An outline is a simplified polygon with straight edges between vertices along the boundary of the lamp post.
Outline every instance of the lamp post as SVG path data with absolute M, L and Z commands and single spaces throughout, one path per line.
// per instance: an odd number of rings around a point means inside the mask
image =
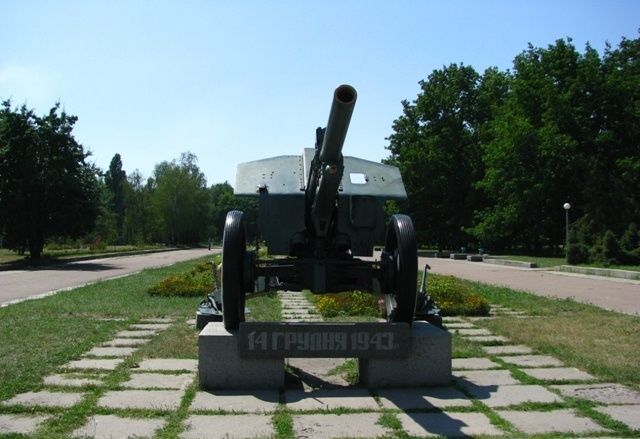
M 567 264 L 569 264 L 569 211 L 571 207 L 570 203 L 566 202 L 565 202 L 563 206 L 563 207 L 565 211 L 565 221 L 566 219 L 565 230 L 566 234 L 565 235 L 565 256 Z

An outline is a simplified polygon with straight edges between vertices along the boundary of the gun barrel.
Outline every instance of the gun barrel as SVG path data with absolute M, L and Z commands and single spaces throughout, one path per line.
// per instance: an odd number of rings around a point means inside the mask
M 333 101 L 328 120 L 320 153 L 320 161 L 326 163 L 338 162 L 346 136 L 350 121 L 357 97 L 357 92 L 352 86 L 344 84 L 337 87 L 334 93 Z

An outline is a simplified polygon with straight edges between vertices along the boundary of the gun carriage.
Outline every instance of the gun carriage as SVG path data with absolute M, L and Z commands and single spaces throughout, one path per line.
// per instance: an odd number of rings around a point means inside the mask
M 227 214 L 223 236 L 221 307 L 225 329 L 236 330 L 245 317 L 245 294 L 277 290 L 308 290 L 319 293 L 359 290 L 384 295 L 388 322 L 411 322 L 415 319 L 417 296 L 417 252 L 414 228 L 409 216 L 401 214 L 392 215 L 388 226 L 384 224 L 384 201 L 406 199 L 406 192 L 398 168 L 349 156 L 343 156 L 342 151 L 357 96 L 356 90 L 348 85 L 341 85 L 335 91 L 326 128 L 317 128 L 315 148 L 305 148 L 301 155 L 281 156 L 239 164 L 237 169 L 235 191 L 237 195 L 259 197 L 259 212 L 258 225 L 260 236 L 266 243 L 270 255 L 280 255 L 271 259 L 258 259 L 254 251 L 248 251 L 243 211 L 234 210 Z M 420 296 L 420 309 L 438 323 L 437 309 L 433 307 L 424 312 L 425 298 Z M 379 259 L 372 259 L 374 246 L 383 242 L 384 246 Z

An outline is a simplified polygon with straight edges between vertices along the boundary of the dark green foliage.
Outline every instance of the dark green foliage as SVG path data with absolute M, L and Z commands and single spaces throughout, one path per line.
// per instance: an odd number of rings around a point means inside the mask
M 213 270 L 211 262 L 203 262 L 194 267 L 186 273 L 180 273 L 164 278 L 149 289 L 149 294 L 156 296 L 177 296 L 181 297 L 196 296 L 205 296 L 213 292 L 214 284 Z
M 435 301 L 441 310 L 441 314 L 445 316 L 457 315 L 478 316 L 484 316 L 489 314 L 490 307 L 488 301 L 483 297 L 473 291 L 469 284 L 451 276 L 446 276 L 430 275 L 428 282 L 428 292 Z
M 210 230 L 210 236 L 216 241 L 221 241 L 223 236 L 224 226 L 227 213 L 232 210 L 239 210 L 245 213 L 245 222 L 247 229 L 247 239 L 251 241 L 255 238 L 257 231 L 258 203 L 256 198 L 250 197 L 238 197 L 234 195 L 233 189 L 228 182 L 212 185 L 209 190 L 212 224 Z
M 123 241 L 123 226 L 125 214 L 125 202 L 124 195 L 127 182 L 127 176 L 122 167 L 123 166 L 120 154 L 116 153 L 112 159 L 108 170 L 105 174 L 104 181 L 107 189 L 110 196 L 109 203 L 111 210 L 115 216 L 116 243 L 121 244 Z
M 21 251 L 28 249 L 33 260 L 40 257 L 46 239 L 52 236 L 81 236 L 93 228 L 98 211 L 100 193 L 97 178 L 97 169 L 86 160 L 89 155 L 75 139 L 72 133 L 77 117 L 66 114 L 57 103 L 44 117 L 38 117 L 24 106 L 19 109 L 13 110 L 9 101 L 5 101 L 0 110 L 0 228 L 4 235 L 4 246 Z
M 124 197 L 125 213 L 123 227 L 123 238 L 125 242 L 138 244 L 154 242 L 152 241 L 159 237 L 159 221 L 151 202 L 153 191 L 151 185 L 145 182 L 140 172 L 137 170 L 129 175 L 127 182 L 124 186 Z
M 472 183 L 481 176 L 481 151 L 477 148 L 478 136 L 478 115 L 475 111 L 480 79 L 479 75 L 471 67 L 453 64 L 443 69 L 434 71 L 427 80 L 420 82 L 421 92 L 414 102 L 403 101 L 403 115 L 394 122 L 394 133 L 389 137 L 391 157 L 386 161 L 400 168 L 409 196 L 405 209 L 410 213 L 422 240 L 439 245 L 439 249 L 457 247 L 467 242 L 468 238 L 462 226 L 470 224 L 477 199 L 477 192 Z
M 420 83 L 420 92 L 413 103 L 403 102 L 403 113 L 393 124 L 394 131 L 389 138 L 390 162 L 401 168 L 410 199 L 403 207 L 415 219 L 421 244 L 451 248 L 481 246 L 491 252 L 562 253 L 565 237 L 565 213 L 561 206 L 568 201 L 573 205 L 570 214 L 572 226 L 579 228 L 568 256 L 571 261 L 606 261 L 610 263 L 637 260 L 637 245 L 633 244 L 632 231 L 623 245 L 623 236 L 632 223 L 640 222 L 640 86 L 640 39 L 623 39 L 617 48 L 607 47 L 602 56 L 588 44 L 581 54 L 568 38 L 543 48 L 530 46 L 514 58 L 513 69 L 507 72 L 489 69 L 480 76 L 471 67 L 454 64 L 435 71 Z
M 206 188 L 206 180 L 203 174 L 197 166 L 197 157 L 189 152 L 182 154 L 180 160 L 169 162 L 162 162 L 155 167 L 151 201 L 158 218 L 162 237 L 164 242 L 174 245 L 181 244 L 194 244 L 207 239 L 208 203 Z

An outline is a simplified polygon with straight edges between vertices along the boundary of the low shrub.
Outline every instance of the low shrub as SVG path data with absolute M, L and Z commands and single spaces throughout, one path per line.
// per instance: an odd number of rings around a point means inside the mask
M 148 291 L 150 295 L 159 296 L 180 296 L 184 297 L 195 296 L 203 296 L 213 292 L 213 279 L 212 262 L 205 262 L 197 265 L 187 272 L 165 278 L 151 287 Z
M 319 313 L 324 317 L 349 316 L 378 316 L 380 313 L 377 296 L 358 291 L 352 292 L 345 292 L 333 294 L 327 294 L 315 297 L 316 307 Z
M 454 277 L 450 276 L 446 276 L 430 275 L 428 282 L 428 292 L 441 310 L 443 316 L 457 315 L 476 316 L 488 315 L 490 308 L 488 301 L 480 295 L 473 293 L 469 285 Z

